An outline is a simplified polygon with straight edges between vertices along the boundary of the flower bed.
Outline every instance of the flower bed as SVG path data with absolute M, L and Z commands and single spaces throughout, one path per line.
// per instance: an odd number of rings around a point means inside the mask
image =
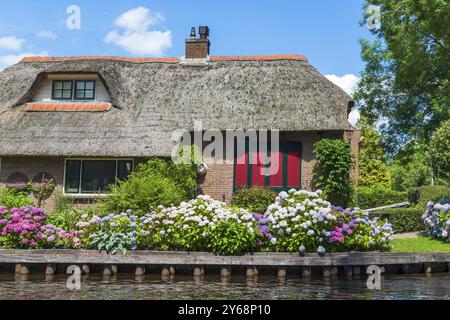
M 91 212 L 82 215 L 74 230 L 66 231 L 57 226 L 47 223 L 47 216 L 43 210 L 29 207 L 9 210 L 0 207 L 0 227 L 2 231 L 0 242 L 6 248 L 92 248 L 113 253 L 139 249 L 162 250 L 206 251 L 232 255 L 258 251 L 317 252 L 321 254 L 328 252 L 348 251 L 389 250 L 393 232 L 391 226 L 376 219 L 372 220 L 359 209 L 347 210 L 333 206 L 321 197 L 321 191 L 313 192 L 291 190 L 287 193 L 282 191 L 265 214 L 253 214 L 247 210 L 231 206 L 207 196 L 200 196 L 196 199 L 171 207 L 160 207 L 144 215 L 138 215 L 130 210 L 117 214 L 102 215 Z
M 450 242 L 450 203 L 443 204 L 430 201 L 427 205 L 426 211 L 422 217 L 426 228 L 426 230 L 429 236 L 446 241 L 446 242 Z

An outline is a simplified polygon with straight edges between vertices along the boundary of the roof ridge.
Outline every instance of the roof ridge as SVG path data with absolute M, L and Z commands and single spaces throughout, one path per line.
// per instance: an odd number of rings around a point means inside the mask
M 22 63 L 39 62 L 73 61 L 86 60 L 107 60 L 131 62 L 137 63 L 156 62 L 160 62 L 175 63 L 180 62 L 181 59 L 176 57 L 166 57 L 148 58 L 128 57 L 106 56 L 76 56 L 54 57 L 48 57 L 32 56 L 30 57 L 24 57 L 21 61 Z M 304 55 L 284 54 L 279 54 L 275 55 L 259 55 L 237 56 L 210 56 L 210 61 L 214 62 L 225 61 L 262 61 L 285 60 L 298 60 L 308 62 L 308 59 Z

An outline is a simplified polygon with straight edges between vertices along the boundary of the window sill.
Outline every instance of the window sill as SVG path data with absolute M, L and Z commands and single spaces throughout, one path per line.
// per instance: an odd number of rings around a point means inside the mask
M 106 194 L 63 194 L 64 196 L 65 197 L 73 199 L 104 199 L 108 197 L 110 195 Z

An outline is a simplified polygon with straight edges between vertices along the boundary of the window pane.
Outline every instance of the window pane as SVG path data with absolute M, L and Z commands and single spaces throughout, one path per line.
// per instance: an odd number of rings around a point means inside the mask
M 62 89 L 63 85 L 61 81 L 54 81 L 54 88 L 57 89 Z
M 123 161 L 118 161 L 118 169 L 117 178 L 120 180 L 125 180 L 131 173 L 133 169 L 133 162 L 130 160 L 127 160 Z
M 84 91 L 85 90 L 77 90 L 76 93 L 75 98 L 78 99 L 83 99 L 85 98 Z
M 68 81 L 70 82 L 65 81 L 64 84 L 64 89 L 66 89 L 71 90 L 72 88 L 72 82 Z
M 73 194 L 74 192 L 75 194 L 79 193 L 80 174 L 81 162 L 80 160 L 70 160 L 66 162 L 65 184 L 65 193 Z
M 81 81 L 77 81 L 76 84 L 76 89 L 79 89 L 84 90 L 85 86 L 85 83 Z
M 109 191 L 108 186 L 115 183 L 116 167 L 116 161 L 92 161 L 83 161 L 82 168 L 82 172 L 81 193 L 86 193 L 90 194 L 97 193 L 108 193 Z
M 94 82 L 92 81 L 88 81 L 90 82 L 86 82 L 85 88 L 89 90 L 93 90 L 94 88 Z
M 62 90 L 55 90 L 53 96 L 55 99 L 61 99 L 62 97 Z
M 94 92 L 91 90 L 86 90 L 85 95 L 85 97 L 83 98 L 89 99 L 93 99 L 94 97 Z
M 70 99 L 72 96 L 72 92 L 69 90 L 64 90 L 63 93 L 63 98 L 66 99 Z

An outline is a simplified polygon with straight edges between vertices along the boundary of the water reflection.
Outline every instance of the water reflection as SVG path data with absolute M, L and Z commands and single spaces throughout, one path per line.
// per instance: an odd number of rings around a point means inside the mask
M 168 276 L 123 274 L 105 276 L 93 274 L 82 276 L 80 291 L 71 291 L 66 287 L 67 276 L 62 274 L 52 275 L 27 275 L 1 274 L 0 279 L 0 299 L 149 299 L 153 300 L 164 299 L 292 299 L 334 299 L 338 300 L 361 299 L 449 299 L 450 291 L 450 275 L 446 274 L 418 275 L 383 275 L 382 280 L 382 290 L 368 290 L 365 277 L 331 277 L 325 279 L 321 277 L 303 278 L 265 276 L 243 277 L 234 275 L 226 277 L 204 275 L 195 277 L 191 276 L 173 275 Z

